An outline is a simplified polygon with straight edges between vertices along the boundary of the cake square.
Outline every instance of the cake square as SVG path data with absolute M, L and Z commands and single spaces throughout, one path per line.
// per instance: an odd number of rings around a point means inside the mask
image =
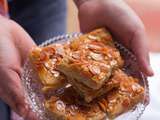
M 70 79 L 68 79 L 69 83 L 71 83 L 76 92 L 82 96 L 87 103 L 91 102 L 92 101 L 98 97 L 99 97 L 105 94 L 110 91 L 114 88 L 115 88 L 119 87 L 120 83 L 117 78 L 115 81 L 115 79 L 111 79 L 109 80 L 105 83 L 104 84 L 100 89 L 96 90 L 92 89 L 88 87 L 82 83 L 80 83 L 76 80 Z
M 108 117 L 113 119 L 114 118 L 126 112 L 127 112 L 137 105 L 140 101 L 141 103 L 144 97 L 144 88 L 137 82 L 140 82 L 136 78 L 129 76 L 122 71 L 121 70 L 117 70 L 114 74 L 113 78 L 111 79 L 118 79 L 120 82 L 120 86 L 118 88 L 114 89 L 108 93 L 107 93 L 105 97 L 103 97 L 100 101 L 99 99 L 99 104 L 103 110 L 107 112 Z
M 112 78 L 113 79 L 117 81 L 120 81 L 120 86 L 116 88 L 102 96 L 95 99 L 91 102 L 90 103 L 86 103 L 82 97 L 77 94 L 77 93 L 73 87 L 74 86 L 70 86 L 63 89 L 62 92 L 57 93 L 45 101 L 44 105 L 47 110 L 50 114 L 50 116 L 54 118 L 54 120 L 82 120 L 105 120 L 106 117 L 110 119 L 113 119 L 126 112 L 127 112 L 133 108 L 140 102 L 143 100 L 144 94 L 144 88 L 138 83 L 138 79 L 129 76 L 122 71 L 121 70 L 117 70 Z
M 41 83 L 43 87 L 42 86 L 42 91 L 47 92 L 48 90 L 52 90 L 57 89 L 61 87 L 65 86 L 67 81 L 65 76 L 57 70 L 56 69 L 56 65 L 62 58 L 62 54 L 64 53 L 63 49 L 63 45 L 59 44 L 53 44 L 55 45 L 51 45 L 44 47 L 37 47 L 33 48 L 33 49 L 30 53 L 29 57 L 32 64 L 34 68 L 34 69 L 38 75 L 40 82 Z
M 48 111 L 47 114 L 48 115 L 50 116 L 50 119 L 57 120 L 105 120 L 106 116 L 106 114 L 100 107 L 97 103 L 92 103 L 86 104 L 83 100 L 77 93 L 73 88 L 72 86 L 67 88 L 66 87 L 63 91 L 63 93 L 59 94 L 57 93 L 54 97 L 53 95 L 50 99 L 46 100 L 44 104 L 47 111 Z
M 57 65 L 57 69 L 63 73 L 67 76 L 71 78 L 73 78 L 81 83 L 82 83 L 88 87 L 96 90 L 101 88 L 104 83 L 109 79 L 111 75 L 113 70 L 120 68 L 123 66 L 123 60 L 118 50 L 115 46 L 111 36 L 107 30 L 105 29 L 97 29 L 97 30 L 81 36 L 80 37 L 73 40 L 68 44 L 65 45 L 65 56 Z

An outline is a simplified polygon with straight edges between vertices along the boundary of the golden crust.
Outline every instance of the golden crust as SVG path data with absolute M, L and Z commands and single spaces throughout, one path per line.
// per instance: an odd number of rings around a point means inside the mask
M 118 80 L 117 79 L 115 80 L 113 79 L 109 80 L 105 83 L 104 84 L 100 89 L 96 90 L 94 90 L 88 87 L 83 84 L 78 82 L 77 80 L 69 79 L 68 78 L 68 82 L 69 80 L 75 90 L 83 97 L 85 101 L 89 103 L 90 102 L 94 99 L 101 96 L 105 94 L 114 88 L 120 87 L 119 86 L 120 84 Z
M 54 117 L 54 120 L 104 120 L 107 116 L 110 118 L 114 118 L 130 110 L 137 104 L 143 100 L 144 94 L 144 88 L 138 83 L 138 79 L 132 77 L 126 74 L 120 69 L 123 65 L 123 61 L 118 50 L 115 47 L 111 35 L 104 29 L 98 29 L 88 34 L 84 35 L 72 41 L 68 44 L 56 44 L 52 45 L 42 48 L 38 47 L 34 48 L 30 54 L 30 59 L 40 79 L 40 81 L 43 86 L 42 91 L 46 92 L 51 89 L 52 90 L 57 89 L 63 87 L 63 90 L 60 94 L 55 91 L 53 96 L 46 100 L 44 104 L 46 109 L 49 111 L 50 115 Z M 67 81 L 73 86 L 66 87 Z
M 110 92 L 105 96 L 107 97 L 101 98 L 103 99 L 99 101 L 99 104 L 103 110 L 107 112 L 107 113 L 110 118 L 114 118 L 120 115 L 121 114 L 126 112 L 133 108 L 134 106 L 143 100 L 144 94 L 144 88 L 138 83 L 138 79 L 134 78 L 130 76 L 129 76 L 122 71 L 120 70 L 119 70 L 115 72 L 113 78 L 111 79 L 118 79 L 120 82 L 120 87 L 117 89 L 115 89 Z
M 56 64 L 62 59 L 62 55 L 59 53 L 57 52 L 61 51 L 58 49 L 62 49 L 63 46 L 58 44 L 54 44 L 56 45 L 51 45 L 46 47 L 40 48 L 42 47 L 37 47 L 32 50 L 29 56 L 31 62 L 34 67 L 36 72 L 38 73 L 38 76 L 42 85 L 43 85 L 42 91 L 46 92 L 51 89 L 51 90 L 56 89 L 57 89 L 64 86 L 66 83 L 66 78 L 63 74 L 56 70 Z M 62 51 L 61 53 L 63 53 Z
M 137 79 L 134 78 L 127 75 L 123 72 L 123 71 L 119 70 L 114 73 L 112 80 L 113 79 L 117 81 L 120 81 L 120 87 L 116 88 L 102 96 L 96 99 L 89 103 L 87 103 L 80 97 L 72 86 L 64 89 L 63 93 L 57 94 L 53 96 L 48 100 L 45 102 L 45 106 L 54 118 L 58 118 L 58 120 L 75 120 L 73 119 L 82 120 L 101 120 L 105 118 L 106 115 L 109 118 L 114 118 L 132 109 L 135 105 L 143 100 L 144 91 L 143 87 L 139 85 Z
M 90 33 L 83 35 L 76 39 L 72 41 L 71 42 L 70 44 L 66 45 L 66 56 L 62 60 L 57 66 L 58 70 L 62 72 L 68 76 L 76 79 L 77 80 L 90 88 L 95 89 L 100 89 L 105 82 L 109 79 L 113 70 L 119 68 L 123 66 L 123 61 L 121 57 L 119 52 L 114 45 L 114 43 L 110 34 L 104 29 L 98 29 Z
M 79 96 L 78 95 L 72 87 L 68 87 L 70 88 L 65 88 L 63 93 L 59 94 L 56 95 L 51 97 L 50 99 L 45 102 L 45 106 L 48 111 L 50 114 L 54 119 L 55 120 L 104 120 L 106 117 L 106 113 L 102 110 L 100 109 L 99 105 L 95 103 L 91 103 L 87 104 L 83 101 L 81 97 Z

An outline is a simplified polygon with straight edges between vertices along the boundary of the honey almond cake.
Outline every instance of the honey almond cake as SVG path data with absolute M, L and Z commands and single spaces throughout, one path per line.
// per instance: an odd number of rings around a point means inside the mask
M 63 73 L 67 76 L 71 78 L 74 78 L 72 83 L 77 83 L 83 84 L 86 86 L 95 90 L 100 89 L 105 82 L 110 78 L 111 74 L 114 69 L 121 68 L 123 65 L 123 60 L 118 49 L 115 47 L 114 43 L 110 34 L 106 29 L 102 28 L 101 28 L 87 34 L 82 35 L 78 38 L 73 40 L 68 44 L 65 46 L 66 50 L 66 55 L 57 65 L 57 69 Z
M 70 41 L 62 44 L 54 44 L 44 47 L 35 47 L 31 52 L 29 57 L 32 64 L 39 78 L 39 81 L 42 85 L 42 91 L 46 93 L 49 91 L 53 91 L 53 94 L 45 99 L 44 105 L 50 116 L 52 116 L 54 120 L 103 120 L 107 117 L 112 119 L 130 110 L 143 100 L 144 96 L 144 90 L 143 86 L 139 84 L 139 79 L 125 73 L 122 69 L 124 64 L 124 60 L 121 56 L 120 51 L 115 47 L 114 42 L 111 35 L 105 28 L 101 28 L 93 31 L 87 34 L 81 35 L 81 36 Z M 60 88 L 63 89 L 60 93 L 54 91 L 56 90 Z
M 73 87 L 73 86 L 65 88 L 62 93 L 58 94 L 58 93 L 51 97 L 47 100 L 45 101 L 45 105 L 46 109 L 47 109 L 52 117 L 54 117 L 54 120 L 105 120 L 106 117 L 112 119 L 120 115 L 121 114 L 126 112 L 132 109 L 135 105 L 143 100 L 144 94 L 144 89 L 142 86 L 138 84 L 138 80 L 137 79 L 130 76 L 129 76 L 122 71 L 120 70 L 116 70 L 118 71 L 115 71 L 112 79 L 119 81 L 120 81 L 120 86 L 117 88 L 96 99 L 89 103 L 86 103 L 77 93 Z
M 56 64 L 62 59 L 62 55 L 64 54 L 63 47 L 63 45 L 59 44 L 53 44 L 55 45 L 51 45 L 44 47 L 35 47 L 31 52 L 29 56 L 31 62 L 34 67 L 42 85 L 43 86 L 42 91 L 46 92 L 51 89 L 52 90 L 53 90 L 57 89 L 66 85 L 66 77 L 61 73 L 54 68 L 56 68 Z

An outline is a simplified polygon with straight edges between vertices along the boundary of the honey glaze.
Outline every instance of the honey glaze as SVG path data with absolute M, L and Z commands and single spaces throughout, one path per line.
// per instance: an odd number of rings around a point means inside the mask
M 59 93 L 55 93 L 55 95 L 50 98 L 50 99 L 45 102 L 45 106 L 49 111 L 49 112 L 58 114 L 56 115 L 58 116 L 63 115 L 65 119 L 66 120 L 89 120 L 91 118 L 95 118 L 95 120 L 104 120 L 102 119 L 106 118 L 106 113 L 102 110 L 101 109 L 99 105 L 94 101 L 90 103 L 86 103 L 77 93 L 73 88 L 71 85 L 70 87 L 66 88 L 65 87 L 59 95 Z M 53 117 L 55 117 L 54 115 Z

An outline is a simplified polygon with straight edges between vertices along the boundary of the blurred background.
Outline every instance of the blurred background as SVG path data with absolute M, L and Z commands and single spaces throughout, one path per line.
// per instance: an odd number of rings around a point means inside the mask
M 145 25 L 148 36 L 149 39 L 148 39 L 150 47 L 150 50 L 153 52 L 160 52 L 160 0 L 129 0 L 125 0 L 135 11 L 140 17 L 143 21 Z M 68 14 L 67 25 L 67 29 L 68 33 L 75 32 L 75 31 L 79 31 L 77 15 L 77 10 L 72 0 L 68 0 Z

